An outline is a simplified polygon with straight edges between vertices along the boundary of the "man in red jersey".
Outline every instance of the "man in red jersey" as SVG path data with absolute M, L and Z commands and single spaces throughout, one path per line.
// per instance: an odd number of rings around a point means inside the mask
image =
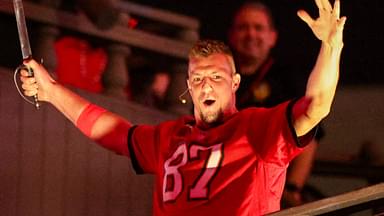
M 240 82 L 240 75 L 236 73 L 233 58 L 227 46 L 220 42 L 207 40 L 197 42 L 190 52 L 187 84 L 194 104 L 194 116 L 188 116 L 172 121 L 168 121 L 155 126 L 145 125 L 132 126 L 129 122 L 114 114 L 92 104 L 54 81 L 43 67 L 33 60 L 24 63 L 34 69 L 35 77 L 28 77 L 26 71 L 22 72 L 23 87 L 27 96 L 38 94 L 39 100 L 50 102 L 69 119 L 85 134 L 105 147 L 130 157 L 136 172 L 150 173 L 156 175 L 153 203 L 153 211 L 155 215 L 262 215 L 279 210 L 279 203 L 282 193 L 287 165 L 313 137 L 313 128 L 329 113 L 338 81 L 340 55 L 343 46 L 342 33 L 346 18 L 339 18 L 340 2 L 336 0 L 333 8 L 327 0 L 315 0 L 321 16 L 314 21 L 305 11 L 298 11 L 299 17 L 307 23 L 322 44 L 318 58 L 308 81 L 305 96 L 296 100 L 286 102 L 271 108 L 250 108 L 238 111 L 235 105 L 235 94 Z

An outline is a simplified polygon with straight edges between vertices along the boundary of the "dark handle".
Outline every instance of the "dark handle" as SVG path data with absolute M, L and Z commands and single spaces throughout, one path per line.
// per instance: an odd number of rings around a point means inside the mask
M 21 65 L 16 69 L 17 71 L 24 70 L 28 71 L 28 77 L 33 77 L 34 75 L 33 69 L 32 68 L 27 66 L 23 64 L 24 65 Z M 40 105 L 38 99 L 38 95 L 36 94 L 34 95 L 33 96 L 34 100 L 34 104 L 37 110 L 38 109 L 40 108 Z

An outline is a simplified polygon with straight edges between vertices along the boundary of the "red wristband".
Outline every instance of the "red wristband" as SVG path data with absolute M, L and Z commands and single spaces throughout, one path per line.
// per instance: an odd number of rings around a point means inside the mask
M 82 112 L 78 118 L 76 122 L 76 126 L 86 135 L 89 137 L 91 136 L 92 127 L 96 121 L 106 110 L 100 107 L 90 103 L 87 106 Z

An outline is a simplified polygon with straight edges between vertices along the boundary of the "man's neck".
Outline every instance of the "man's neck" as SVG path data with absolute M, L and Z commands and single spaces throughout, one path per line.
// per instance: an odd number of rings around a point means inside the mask
M 195 119 L 197 127 L 204 130 L 216 127 L 224 123 L 225 122 L 235 114 L 239 111 L 238 110 L 234 105 L 232 108 L 225 113 L 222 113 L 222 114 L 216 121 L 208 123 L 203 121 L 201 117 L 195 115 Z

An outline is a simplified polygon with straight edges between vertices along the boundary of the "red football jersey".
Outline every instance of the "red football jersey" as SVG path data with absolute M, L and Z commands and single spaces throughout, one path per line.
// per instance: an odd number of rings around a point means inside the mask
M 301 150 L 297 145 L 298 140 L 289 119 L 291 113 L 287 102 L 272 108 L 249 108 L 234 114 L 225 122 L 212 128 L 203 130 L 197 127 L 192 117 L 184 117 L 175 121 L 168 121 L 156 126 L 141 125 L 131 128 L 128 137 L 128 145 L 132 162 L 137 172 L 150 173 L 156 175 L 153 207 L 154 215 L 194 215 L 263 215 L 280 209 L 280 200 L 284 185 L 287 165 Z

